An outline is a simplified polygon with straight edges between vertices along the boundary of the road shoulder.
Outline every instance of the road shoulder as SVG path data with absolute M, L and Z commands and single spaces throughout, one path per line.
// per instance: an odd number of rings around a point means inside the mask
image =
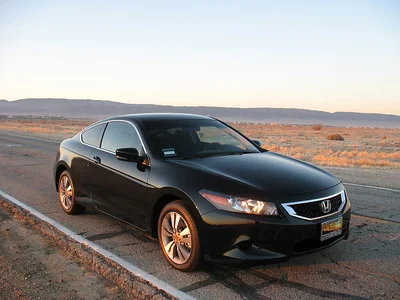
M 49 240 L 37 232 L 30 226 L 24 225 L 0 206 L 0 295 L 6 299 L 125 299 L 130 299 L 123 290 L 107 279 L 88 269 L 81 263 L 77 262 L 58 250 Z
M 0 290 L 2 296 L 9 292 L 11 298 L 30 299 L 39 299 L 48 292 L 46 299 L 62 299 L 66 298 L 81 299 L 167 299 L 175 299 L 164 291 L 147 282 L 84 244 L 71 238 L 50 224 L 38 218 L 17 205 L 8 201 L 0 195 L 0 238 L 2 242 L 0 248 L 1 255 L 0 260 L 1 269 L 0 276 L 0 283 L 4 290 Z M 7 278 L 7 270 L 17 270 L 14 274 L 16 282 Z M 18 281 L 25 283 L 21 285 Z

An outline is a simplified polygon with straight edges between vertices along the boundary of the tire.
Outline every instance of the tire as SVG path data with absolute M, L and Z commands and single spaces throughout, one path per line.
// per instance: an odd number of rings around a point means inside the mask
M 195 270 L 199 263 L 201 255 L 200 246 L 200 241 L 197 226 L 190 212 L 183 202 L 178 200 L 179 201 L 174 201 L 166 205 L 161 212 L 158 221 L 158 239 L 163 254 L 167 261 L 176 269 L 187 272 Z
M 69 172 L 65 170 L 61 174 L 58 181 L 58 191 L 59 199 L 62 209 L 68 214 L 74 215 L 81 213 L 85 211 L 85 207 L 77 203 L 75 197 L 75 192 L 73 183 Z

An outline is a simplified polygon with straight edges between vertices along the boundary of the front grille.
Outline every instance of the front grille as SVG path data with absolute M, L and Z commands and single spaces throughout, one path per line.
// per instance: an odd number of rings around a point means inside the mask
M 335 213 L 342 209 L 345 202 L 345 197 L 344 192 L 340 192 L 342 193 L 330 197 L 318 199 L 299 202 L 282 204 L 290 215 L 301 218 L 306 219 L 315 219 L 324 217 Z M 323 212 L 321 203 L 328 200 L 330 201 L 331 209 L 325 213 Z
M 302 216 L 308 218 L 314 218 L 319 217 L 324 215 L 324 214 L 321 209 L 321 202 L 326 200 L 321 200 L 323 201 L 310 202 L 301 204 L 291 205 L 292 209 L 293 208 L 297 215 Z M 331 202 L 331 209 L 329 213 L 336 212 L 337 212 L 341 204 L 341 195 L 338 195 L 328 200 L 332 201 Z

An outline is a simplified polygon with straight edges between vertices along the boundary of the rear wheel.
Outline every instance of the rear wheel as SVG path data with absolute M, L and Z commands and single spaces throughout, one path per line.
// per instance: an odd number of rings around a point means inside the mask
M 65 170 L 61 174 L 58 181 L 58 187 L 59 199 L 61 206 L 66 213 L 71 214 L 78 214 L 84 211 L 85 207 L 77 203 L 76 203 L 74 186 L 69 172 Z
M 182 271 L 192 271 L 197 267 L 200 260 L 200 242 L 197 227 L 194 220 L 189 211 L 182 201 L 174 201 L 165 206 L 160 215 L 158 223 L 158 238 L 163 254 L 169 263 L 175 268 Z

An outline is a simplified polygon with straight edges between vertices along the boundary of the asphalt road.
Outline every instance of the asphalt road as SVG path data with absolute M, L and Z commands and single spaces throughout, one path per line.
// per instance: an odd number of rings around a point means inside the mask
M 59 206 L 52 176 L 52 168 L 59 143 L 46 140 L 0 134 L 0 189 L 34 208 L 81 235 L 179 289 L 199 299 L 310 299 L 326 298 L 377 299 L 399 299 L 400 289 L 400 172 L 395 170 L 370 170 L 329 168 L 344 181 L 352 184 L 346 186 L 353 208 L 350 238 L 332 247 L 313 254 L 297 257 L 286 263 L 243 268 L 223 265 L 207 265 L 200 271 L 193 273 L 184 273 L 174 270 L 163 258 L 157 242 L 151 238 L 91 209 L 82 215 L 74 216 L 66 215 Z M 373 188 L 369 186 L 380 186 L 386 189 Z

